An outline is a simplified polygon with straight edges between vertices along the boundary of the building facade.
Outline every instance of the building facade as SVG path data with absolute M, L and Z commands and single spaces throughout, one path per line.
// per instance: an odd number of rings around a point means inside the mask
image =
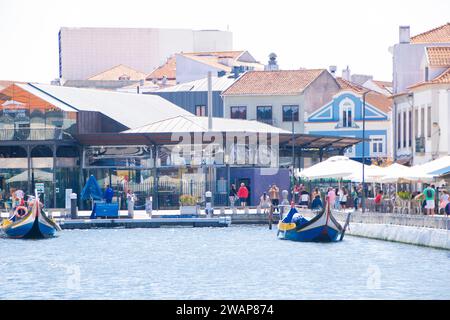
M 332 100 L 312 113 L 307 115 L 305 122 L 305 131 L 310 134 L 339 136 L 363 138 L 363 100 L 362 91 L 343 90 L 336 94 Z M 382 94 L 373 92 L 366 95 L 365 108 L 365 133 L 364 138 L 370 140 L 363 143 L 360 143 L 346 150 L 345 155 L 357 161 L 362 162 L 364 146 L 364 156 L 368 164 L 373 160 L 386 160 L 392 156 L 392 133 L 390 100 Z
M 208 99 L 208 84 L 207 79 L 202 79 L 177 85 L 152 92 L 152 94 L 157 95 L 198 116 L 208 116 L 208 107 L 207 103 Z M 213 117 L 223 117 L 223 99 L 221 95 L 223 91 L 227 89 L 236 79 L 232 76 L 224 76 L 222 77 L 212 77 L 212 89 Z
M 152 196 L 155 209 L 178 209 L 180 196 L 187 194 L 202 200 L 207 190 L 213 191 L 215 205 L 228 205 L 229 184 L 245 182 L 251 189 L 250 205 L 255 205 L 260 192 L 270 183 L 275 183 L 285 190 L 289 188 L 289 169 L 279 165 L 279 150 L 289 147 L 292 142 L 290 132 L 256 121 L 215 118 L 210 129 L 207 117 L 198 117 L 156 95 L 132 94 L 108 91 L 39 84 L 26 83 L 10 85 L 0 92 L 0 203 L 5 204 L 15 190 L 20 189 L 31 195 L 35 188 L 43 189 L 43 202 L 47 208 L 64 208 L 72 191 L 79 194 L 90 175 L 94 175 L 102 189 L 111 184 L 115 192 L 115 199 L 124 210 L 126 193 L 130 188 L 138 195 L 137 208 L 143 208 L 146 200 Z M 296 134 L 294 138 L 303 143 L 313 142 L 313 147 L 324 152 L 338 152 L 359 141 L 353 138 L 339 139 L 331 137 L 318 137 Z M 89 202 L 78 199 L 80 209 L 90 209 Z
M 59 32 L 59 77 L 62 81 L 71 80 L 85 80 L 103 71 L 118 65 L 123 64 L 137 70 L 148 73 L 165 63 L 168 58 L 176 53 L 183 52 L 226 51 L 232 50 L 232 33 L 228 31 L 208 30 L 170 29 L 146 28 L 72 28 L 62 27 Z
M 409 31 L 405 33 L 398 46 L 398 51 L 394 51 L 394 93 L 393 98 L 394 110 L 394 154 L 395 160 L 412 165 L 421 164 L 448 154 L 448 134 L 447 130 L 448 122 L 448 88 L 450 61 L 450 23 L 444 25 L 411 38 L 409 38 Z M 409 64 L 396 62 L 397 58 L 401 60 L 402 56 Z M 405 54 L 410 51 L 415 53 L 408 57 L 397 52 L 401 52 Z

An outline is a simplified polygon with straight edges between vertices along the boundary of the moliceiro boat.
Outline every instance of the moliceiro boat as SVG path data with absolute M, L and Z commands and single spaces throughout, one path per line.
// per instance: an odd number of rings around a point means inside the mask
M 334 242 L 343 240 L 344 235 L 350 219 L 350 214 L 348 215 L 346 224 L 343 228 L 332 214 L 327 202 L 326 208 L 319 212 L 316 216 L 309 220 L 300 215 L 296 208 L 294 206 L 287 215 L 278 225 L 278 237 L 279 239 L 303 242 Z
M 21 207 L 17 208 L 14 214 L 11 218 L 4 220 L 1 227 L 6 235 L 11 238 L 37 239 L 48 238 L 54 236 L 55 232 L 61 230 L 58 224 L 48 217 L 42 209 L 42 205 L 40 202 L 38 196 L 34 200 L 30 201 L 28 207 Z

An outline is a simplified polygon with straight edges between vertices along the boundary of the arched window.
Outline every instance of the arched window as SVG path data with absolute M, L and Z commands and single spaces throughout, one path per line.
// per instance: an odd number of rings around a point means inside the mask
M 355 106 L 354 102 L 350 99 L 349 98 L 345 98 L 340 102 L 339 107 L 339 121 L 340 127 L 346 128 L 350 128 L 354 126 L 354 122 Z

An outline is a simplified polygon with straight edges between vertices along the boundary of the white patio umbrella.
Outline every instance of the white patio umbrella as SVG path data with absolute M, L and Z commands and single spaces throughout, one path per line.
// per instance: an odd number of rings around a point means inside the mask
M 440 158 L 426 163 L 421 165 L 417 165 L 413 167 L 414 169 L 419 170 L 428 174 L 433 174 L 431 173 L 436 172 L 447 168 L 450 167 L 450 156 L 445 156 Z
M 408 167 L 395 163 L 385 169 L 385 176 L 379 180 L 384 183 L 397 183 L 402 181 L 415 182 L 421 182 L 432 181 L 434 177 L 431 175 L 426 174 L 423 170 L 419 170 L 418 168 Z
M 52 173 L 37 169 L 34 169 L 33 176 L 34 174 L 34 179 L 38 181 L 46 181 L 48 182 L 53 181 L 53 177 Z M 25 182 L 28 181 L 28 170 L 25 170 L 25 171 L 6 180 L 7 183 L 21 182 Z
M 343 156 L 335 156 L 337 157 L 332 157 L 300 172 L 299 176 L 310 180 L 317 179 L 336 179 L 345 178 L 351 175 L 356 174 L 360 171 L 362 171 L 362 164 L 356 161 L 352 160 L 347 157 Z
M 365 182 L 370 183 L 382 182 L 381 181 L 381 180 L 385 175 L 386 168 L 373 165 L 369 166 L 365 166 L 364 178 Z M 355 173 L 345 178 L 350 180 L 353 182 L 362 182 L 362 168 L 360 164 L 360 170 Z

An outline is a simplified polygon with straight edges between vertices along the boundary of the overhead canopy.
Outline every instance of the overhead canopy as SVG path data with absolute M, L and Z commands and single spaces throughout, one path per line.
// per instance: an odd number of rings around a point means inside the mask
M 374 165 L 370 165 L 372 166 L 365 166 L 364 173 L 364 182 L 373 183 L 377 182 L 381 182 L 382 177 L 385 176 L 385 168 L 376 166 Z M 362 167 L 361 165 L 358 171 L 348 177 L 345 178 L 349 180 L 353 182 L 361 182 L 363 181 L 362 176 Z
M 299 176 L 305 178 L 312 180 L 317 179 L 337 179 L 349 177 L 353 174 L 357 174 L 358 171 L 362 171 L 363 164 L 356 161 L 352 160 L 347 157 L 343 156 L 335 156 L 337 157 L 332 157 L 300 172 Z M 364 166 L 367 168 L 369 166 Z
M 414 166 L 413 168 L 432 175 L 437 176 L 443 175 L 449 172 L 450 172 L 450 156 L 445 156 L 440 158 L 426 163 L 421 165 Z
M 409 182 L 425 182 L 432 181 L 434 177 L 426 173 L 419 168 L 409 167 L 404 166 L 397 163 L 395 163 L 385 169 L 385 175 L 380 181 L 386 183 Z

